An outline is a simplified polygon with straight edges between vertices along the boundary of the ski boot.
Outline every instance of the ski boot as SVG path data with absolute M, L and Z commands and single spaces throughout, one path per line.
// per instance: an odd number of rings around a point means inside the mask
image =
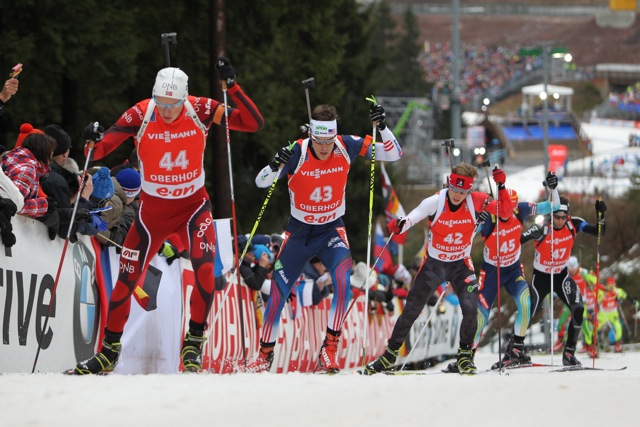
M 394 365 L 396 360 L 399 353 L 399 349 L 394 350 L 387 346 L 385 349 L 385 352 L 373 361 L 366 365 L 362 373 L 366 375 L 373 375 L 383 371 L 390 369 Z
M 194 331 L 193 334 L 190 329 L 184 338 L 182 347 L 181 356 L 183 366 L 186 372 L 199 372 L 202 367 L 202 358 L 201 353 L 203 344 L 207 339 L 204 335 L 204 331 Z
M 111 373 L 117 364 L 121 348 L 120 338 L 122 334 L 112 334 L 105 331 L 105 336 L 102 342 L 102 346 L 101 351 L 85 361 L 78 363 L 75 368 L 63 372 L 68 375 L 79 375 L 102 374 L 106 374 Z
M 562 359 L 563 366 L 582 366 L 581 362 L 576 359 L 575 354 L 575 347 L 572 347 L 566 346 L 563 352 Z
M 460 374 L 476 374 L 477 370 L 473 360 L 474 356 L 474 351 L 470 348 L 465 348 L 459 347 L 456 357 L 458 370 Z
M 255 373 L 268 372 L 271 368 L 274 358 L 274 352 L 275 342 L 270 344 L 265 344 L 261 342 L 260 347 L 259 353 L 257 359 L 247 363 L 245 371 Z
M 614 351 L 617 353 L 622 353 L 623 351 L 623 349 L 620 341 L 616 341 L 614 345 Z
M 323 369 L 329 373 L 337 373 L 340 371 L 340 367 L 336 359 L 340 333 L 327 331 L 325 339 L 320 351 L 318 366 L 325 368 Z

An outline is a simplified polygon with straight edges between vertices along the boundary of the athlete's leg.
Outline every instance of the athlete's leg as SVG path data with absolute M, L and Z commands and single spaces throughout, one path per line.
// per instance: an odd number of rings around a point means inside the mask
M 477 316 L 478 324 L 473 344 L 473 349 L 477 348 L 488 322 L 489 313 L 497 295 L 497 286 L 496 282 L 497 278 L 496 271 L 496 267 L 487 263 L 483 263 L 478 282 L 479 295 L 478 296 L 478 305 Z
M 387 346 L 393 350 L 398 350 L 403 343 L 416 319 L 423 309 L 429 296 L 433 293 L 438 286 L 445 281 L 445 276 L 444 263 L 440 261 L 430 258 L 427 255 L 414 280 L 413 285 L 408 294 L 404 311 L 397 320 Z M 474 316 L 476 315 L 475 310 L 478 308 L 474 308 Z
M 581 295 L 575 282 L 565 270 L 565 273 L 556 274 L 554 278 L 554 291 L 562 301 L 571 311 L 571 318 L 568 326 L 566 347 L 575 348 L 582 324 L 584 312 L 584 306 Z
M 503 281 L 506 290 L 514 299 L 517 311 L 516 317 L 514 323 L 514 335 L 517 337 L 524 337 L 529 326 L 531 315 L 531 300 L 529 287 L 525 279 L 522 271 L 521 264 L 518 263 L 505 272 L 505 276 L 506 282 Z
M 273 346 L 277 339 L 281 312 L 290 294 L 292 289 L 300 275 L 304 266 L 313 254 L 308 248 L 306 239 L 309 225 L 305 225 L 298 222 L 290 220 L 277 258 L 272 276 L 270 295 L 265 308 L 264 321 L 260 345 Z
M 450 263 L 446 263 L 445 269 L 446 273 L 445 280 L 449 280 L 460 301 L 460 306 L 462 313 L 462 320 L 460 330 L 460 341 L 461 347 L 472 346 L 477 329 L 478 290 L 476 275 L 474 271 L 472 262 L 470 258 Z
M 324 233 L 314 238 L 315 239 L 319 238 L 326 243 L 333 242 L 330 246 L 326 244 L 322 245 L 322 249 L 317 254 L 320 259 L 331 275 L 334 291 L 328 319 L 328 328 L 330 332 L 338 335 L 343 325 L 351 294 L 351 283 L 352 259 L 344 226 L 340 226 L 333 229 L 328 230 Z
M 183 241 L 188 242 L 190 256 L 195 278 L 195 285 L 190 297 L 190 322 L 194 327 L 202 325 L 202 330 L 206 329 L 206 321 L 213 302 L 215 280 L 214 273 L 216 246 L 216 236 L 213 218 L 211 212 L 211 203 L 204 198 L 190 217 L 184 228 Z M 189 240 L 184 240 L 185 236 Z
M 122 333 L 130 312 L 131 302 L 131 296 L 142 272 L 148 265 L 151 259 L 170 232 L 167 232 L 161 216 L 150 214 L 149 205 L 154 203 L 143 200 L 139 210 L 123 244 L 120 257 L 118 278 L 110 297 L 109 306 L 109 313 L 105 330 L 117 334 Z

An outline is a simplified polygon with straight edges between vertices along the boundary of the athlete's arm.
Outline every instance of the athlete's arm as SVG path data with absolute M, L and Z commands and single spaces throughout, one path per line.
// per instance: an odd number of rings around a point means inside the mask
M 282 168 L 274 171 L 269 164 L 261 170 L 256 177 L 255 181 L 257 188 L 266 188 L 270 186 L 276 178 L 280 179 L 281 177 L 294 172 L 300 158 L 301 152 L 301 148 L 299 144 L 294 144 L 293 147 L 290 147 L 293 153 L 287 162 Z
M 395 136 L 388 126 L 383 130 L 379 131 L 382 138 L 382 142 L 376 142 L 376 160 L 383 161 L 390 161 L 390 162 L 399 160 L 402 156 L 402 150 Z M 368 148 L 366 158 L 371 159 L 371 147 Z
M 97 160 L 106 156 L 117 148 L 121 144 L 130 137 L 134 137 L 139 131 L 144 113 L 138 103 L 136 105 L 126 110 L 114 124 L 105 131 L 103 139 L 94 145 L 94 149 L 92 154 L 93 159 Z M 85 146 L 85 156 L 88 151 L 88 146 Z
M 433 215 L 436 213 L 438 202 L 438 193 L 437 193 L 425 199 L 415 208 L 406 216 L 406 223 L 403 228 L 403 232 L 405 232 L 414 225 L 421 221 L 425 218 Z
M 582 232 L 596 236 L 598 235 L 598 225 L 592 225 L 587 222 L 581 217 L 573 217 L 572 215 L 571 220 L 572 222 L 578 232 Z M 601 226 L 601 237 L 604 236 L 606 229 L 606 224 L 603 219 Z
M 237 82 L 232 87 L 228 88 L 228 93 L 233 100 L 237 108 L 228 107 L 229 123 L 229 129 L 232 130 L 248 132 L 255 132 L 261 129 L 264 124 L 264 120 L 260 112 L 255 104 L 243 91 Z M 204 116 L 202 114 L 206 113 L 206 110 L 196 109 L 203 123 L 208 127 L 213 123 L 220 125 L 225 120 L 224 113 L 224 104 L 211 99 L 212 105 L 208 114 Z M 209 101 L 209 98 L 201 98 L 205 103 Z

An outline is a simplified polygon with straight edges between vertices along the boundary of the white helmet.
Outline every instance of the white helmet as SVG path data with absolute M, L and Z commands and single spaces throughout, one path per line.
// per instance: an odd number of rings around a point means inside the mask
M 567 267 L 570 269 L 578 268 L 579 266 L 579 262 L 576 256 L 571 256 L 568 261 L 567 263 Z
M 160 70 L 157 75 L 152 94 L 155 97 L 160 96 L 180 100 L 185 99 L 188 95 L 188 77 L 180 68 L 169 67 Z

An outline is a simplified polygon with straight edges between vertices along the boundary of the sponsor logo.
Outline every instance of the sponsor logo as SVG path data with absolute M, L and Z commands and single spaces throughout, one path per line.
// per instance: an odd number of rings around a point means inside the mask
M 323 176 L 326 175 L 343 172 L 344 168 L 345 167 L 339 166 L 341 167 L 337 167 L 326 169 L 316 169 L 311 171 L 307 171 L 303 170 L 299 172 L 303 175 L 301 176 L 307 176 L 312 177 L 316 179 L 318 179 Z
M 121 253 L 121 258 L 127 259 L 133 261 L 138 261 L 140 253 L 139 251 L 126 248 L 123 247 Z
M 197 135 L 198 131 L 194 129 L 180 132 L 171 132 L 167 131 L 160 133 L 148 133 L 147 135 L 148 139 L 153 140 L 161 140 L 167 143 L 171 142 L 173 140 L 187 138 Z
M 75 282 L 74 297 L 73 320 L 73 330 L 74 352 L 77 361 L 85 360 L 94 354 L 94 348 L 99 335 L 98 331 L 100 314 L 99 295 L 95 278 L 95 260 L 87 247 L 82 242 L 78 242 L 74 245 L 73 254 L 73 261 Z

